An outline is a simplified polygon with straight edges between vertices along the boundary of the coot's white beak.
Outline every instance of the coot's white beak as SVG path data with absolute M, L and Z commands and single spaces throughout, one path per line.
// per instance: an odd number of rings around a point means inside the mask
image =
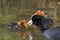
M 29 20 L 28 23 L 29 26 L 32 25 L 33 21 L 32 23 L 32 20 Z

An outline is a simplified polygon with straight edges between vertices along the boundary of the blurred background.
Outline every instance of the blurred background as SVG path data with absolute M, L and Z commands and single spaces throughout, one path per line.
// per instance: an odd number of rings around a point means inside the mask
M 12 32 L 3 28 L 4 26 L 5 25 L 9 23 L 9 22 L 16 21 L 23 19 L 29 20 L 31 16 L 31 15 L 35 13 L 35 11 L 39 9 L 44 11 L 48 11 L 51 16 L 54 20 L 54 24 L 52 25 L 57 26 L 58 25 L 59 27 L 60 23 L 60 0 L 0 0 L 0 40 L 25 40 L 25 39 L 23 39 L 21 35 L 24 35 L 19 32 Z M 32 40 L 45 40 L 46 38 L 41 36 L 39 33 L 33 33 L 32 31 L 32 33 L 34 37 L 34 39 Z M 27 38 L 26 40 L 29 40 Z M 33 26 L 34 28 L 34 25 Z

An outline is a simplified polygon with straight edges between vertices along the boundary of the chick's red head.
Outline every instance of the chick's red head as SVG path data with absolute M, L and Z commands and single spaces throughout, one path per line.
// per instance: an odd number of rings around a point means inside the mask
M 37 10 L 35 14 L 37 15 L 44 16 L 46 14 L 42 11 L 38 10 L 38 12 Z

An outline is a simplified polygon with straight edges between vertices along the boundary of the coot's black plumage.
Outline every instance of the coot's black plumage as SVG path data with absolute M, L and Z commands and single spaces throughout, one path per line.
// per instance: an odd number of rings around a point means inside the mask
M 60 40 L 60 27 L 53 28 L 49 28 L 46 23 L 46 20 L 43 16 L 35 15 L 32 17 L 33 24 L 37 25 L 37 27 L 39 27 L 42 34 L 50 40 Z

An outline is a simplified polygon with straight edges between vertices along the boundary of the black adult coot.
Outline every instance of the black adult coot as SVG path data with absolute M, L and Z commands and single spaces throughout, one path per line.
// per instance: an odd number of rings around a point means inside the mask
M 60 40 L 60 27 L 53 28 L 49 28 L 46 23 L 46 19 L 42 16 L 38 15 L 34 15 L 32 18 L 32 20 L 33 24 L 34 24 L 38 27 L 39 27 L 42 34 L 50 40 Z

